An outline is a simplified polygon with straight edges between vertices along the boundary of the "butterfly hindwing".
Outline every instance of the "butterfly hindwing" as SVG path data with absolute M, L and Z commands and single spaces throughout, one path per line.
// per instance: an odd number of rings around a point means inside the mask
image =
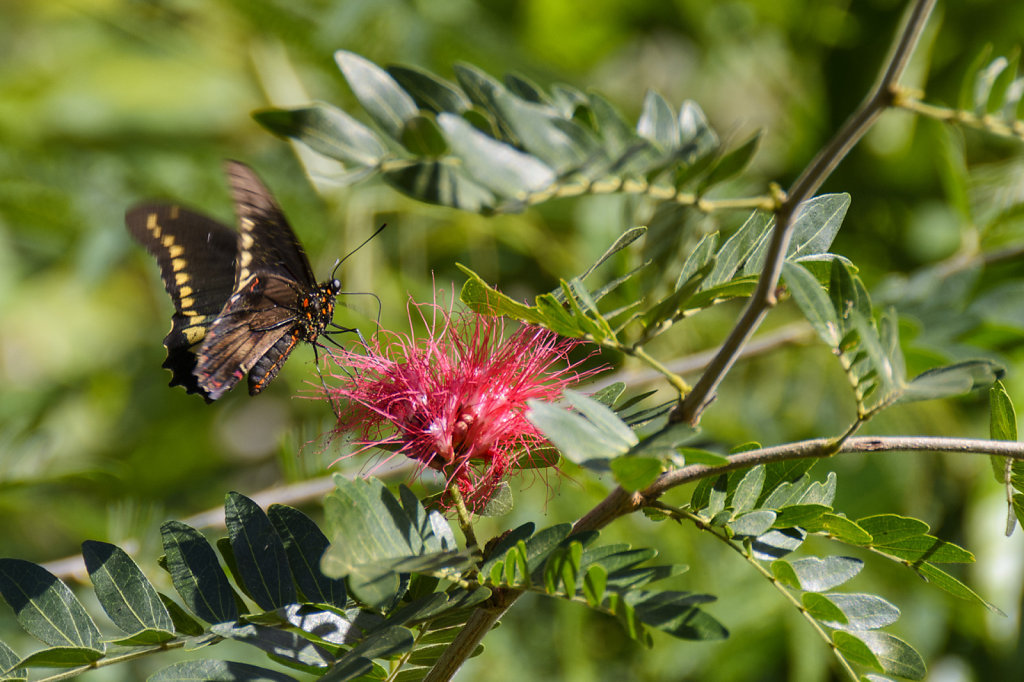
M 251 275 L 245 287 L 232 295 L 212 325 L 209 333 L 200 350 L 195 372 L 200 385 L 213 400 L 229 390 L 285 337 L 297 336 L 295 323 L 297 314 L 292 303 L 296 296 L 287 280 L 264 274 Z M 250 394 L 258 393 L 267 382 L 262 382 L 255 390 L 250 376 Z M 288 346 L 289 352 L 295 344 Z
M 199 386 L 194 373 L 197 359 L 195 351 L 203 340 L 234 288 L 238 234 L 217 221 L 174 205 L 143 203 L 126 212 L 126 223 L 130 233 L 157 259 L 165 287 L 175 307 L 171 329 L 163 341 L 169 355 L 162 366 L 172 371 L 171 386 L 183 385 L 188 393 L 205 393 Z

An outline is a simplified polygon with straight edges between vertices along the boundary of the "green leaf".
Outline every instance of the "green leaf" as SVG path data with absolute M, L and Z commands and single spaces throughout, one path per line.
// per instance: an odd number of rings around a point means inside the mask
M 835 514 L 823 514 L 819 519 L 812 523 L 807 524 L 806 530 L 810 532 L 824 532 L 838 540 L 852 545 L 863 546 L 872 544 L 873 539 L 871 534 L 855 522 L 843 516 Z
M 419 157 L 439 157 L 449 151 L 449 146 L 441 129 L 434 118 L 423 115 L 417 115 L 407 121 L 399 141 L 406 150 Z
M 405 124 L 419 113 L 415 102 L 388 73 L 368 60 L 352 52 L 340 50 L 335 53 L 335 60 L 360 103 L 375 122 L 392 137 L 397 140 L 401 139 Z
M 1014 407 L 1009 395 L 1001 381 L 996 381 L 989 391 L 990 405 L 990 438 L 997 440 L 1017 441 L 1018 437 L 1017 433 L 1017 421 Z M 1002 476 L 997 479 L 1002 483 Z
M 210 659 L 202 659 L 179 662 L 162 669 L 148 678 L 148 682 L 194 682 L 201 680 L 208 682 L 296 682 L 296 678 L 276 671 L 244 663 Z
M 174 625 L 174 631 L 180 634 L 193 637 L 200 637 L 206 632 L 205 627 L 191 616 L 179 605 L 169 597 L 162 593 L 158 593 L 162 603 L 167 610 L 171 618 Z
M 1005 615 L 1000 609 L 984 599 L 964 584 L 945 571 L 927 562 L 913 565 L 913 570 L 921 576 L 928 582 L 941 589 L 961 599 L 979 604 L 996 614 Z
M 376 631 L 361 643 L 342 657 L 331 671 L 320 678 L 321 682 L 337 682 L 353 678 L 352 672 L 362 669 L 354 675 L 356 676 L 369 669 L 365 667 L 374 658 L 386 658 L 401 654 L 412 649 L 414 642 L 413 633 L 404 627 L 390 627 Z
M 1000 75 L 1008 68 L 1009 62 L 1005 57 L 1001 56 L 995 59 L 977 73 L 974 84 L 974 112 L 980 116 L 988 114 L 990 109 L 989 103 L 992 98 L 993 88 Z
M 564 394 L 571 404 L 585 414 L 576 414 L 556 405 L 536 400 L 528 400 L 529 411 L 526 416 L 563 454 L 566 458 L 581 464 L 594 460 L 601 460 L 625 454 L 639 441 L 634 432 L 609 409 L 600 403 L 568 390 Z
M 900 403 L 944 398 L 967 393 L 978 388 L 990 386 L 1004 374 L 1005 370 L 995 362 L 984 360 L 972 360 L 929 370 L 913 378 L 905 387 L 899 399 Z
M 473 310 L 482 314 L 495 316 L 502 315 L 528 323 L 537 324 L 542 322 L 543 318 L 536 310 L 517 301 L 489 286 L 478 274 L 457 262 L 455 266 L 469 278 L 463 286 L 460 295 L 460 300 Z
M 846 194 L 825 194 L 801 203 L 791 225 L 792 232 L 785 259 L 791 261 L 826 254 L 841 226 L 850 205 L 850 196 Z M 746 275 L 759 274 L 763 268 L 767 250 L 770 240 L 765 238 L 759 241 L 756 248 L 744 265 L 742 273 Z M 775 228 L 773 220 L 769 228 Z
M 596 128 L 604 144 L 605 149 L 612 158 L 619 159 L 636 140 L 636 135 L 622 116 L 610 102 L 602 96 L 596 93 L 588 93 L 589 104 L 595 120 Z
M 746 536 L 755 537 L 760 536 L 771 529 L 776 519 L 776 512 L 769 510 L 755 510 L 739 514 L 728 523 L 727 527 L 732 531 L 735 536 Z
M 785 529 L 773 529 L 757 537 L 751 544 L 754 556 L 758 559 L 765 561 L 772 561 L 793 552 L 801 546 L 806 537 L 806 532 L 798 528 L 787 528 Z
M 926 673 L 926 666 L 919 653 L 903 640 L 884 632 L 862 631 L 851 635 L 864 643 L 871 651 L 881 666 L 882 672 L 913 680 L 923 679 Z M 834 635 L 834 640 L 838 645 L 839 641 L 838 635 L 843 634 L 837 631 Z
M 398 66 L 390 66 L 385 69 L 391 77 L 413 98 L 418 107 L 438 114 L 445 112 L 459 114 L 471 108 L 472 104 L 461 91 L 452 83 L 429 72 L 414 67 Z
M 823 515 L 832 511 L 831 507 L 825 505 L 815 504 L 799 504 L 782 507 L 778 512 L 774 526 L 775 528 L 804 527 L 813 524 L 820 519 Z
M 524 153 L 505 143 L 494 139 L 480 132 L 459 116 L 445 113 L 438 116 L 438 122 L 454 154 L 462 159 L 466 170 L 476 182 L 503 197 L 523 199 L 529 194 L 549 187 L 556 179 L 556 174 L 549 166 L 535 157 Z
M 670 152 L 681 147 L 681 133 L 679 121 L 668 102 L 659 94 L 649 89 L 645 96 L 641 115 L 637 124 L 637 132 L 640 136 L 653 142 L 664 151 Z
M 347 598 L 344 580 L 326 577 L 320 570 L 320 562 L 330 542 L 317 525 L 309 517 L 299 510 L 286 505 L 274 504 L 268 509 L 267 514 L 282 541 L 291 571 L 299 590 L 307 601 L 345 607 Z
M 241 582 L 255 602 L 264 610 L 272 610 L 298 601 L 283 542 L 266 514 L 255 502 L 236 491 L 227 494 L 225 509 L 225 519 L 231 545 Z
M 27 671 L 20 669 L 15 669 L 20 659 L 16 652 L 0 640 L 0 672 L 3 680 L 22 680 L 27 678 Z
M 514 508 L 514 498 L 512 494 L 511 488 L 506 481 L 501 481 L 495 487 L 489 496 L 484 502 L 483 506 L 475 511 L 476 514 L 483 517 L 499 517 L 509 514 Z M 557 461 L 557 453 L 553 459 Z
M 387 150 L 378 138 L 376 133 L 341 110 L 328 104 L 317 103 L 310 106 L 292 109 L 266 109 L 255 112 L 252 117 L 262 126 L 277 135 L 294 139 L 304 144 L 317 153 L 342 162 L 366 168 L 375 168 L 388 154 Z
M 854 631 L 871 630 L 887 627 L 898 620 L 900 613 L 898 608 L 883 598 L 869 594 L 845 593 L 824 593 L 808 592 L 802 595 L 802 602 L 812 616 L 831 628 Z
M 958 108 L 964 111 L 970 111 L 974 109 L 976 86 L 976 80 L 984 65 L 988 63 L 993 50 L 992 44 L 990 43 L 984 45 L 972 61 L 965 72 L 965 77 L 960 89 L 958 100 Z
M 684 459 L 687 464 L 699 464 L 713 467 L 728 464 L 729 460 L 728 458 L 719 454 L 697 448 L 685 447 L 679 447 L 675 449 Z
M 737 513 L 753 509 L 761 495 L 766 474 L 764 465 L 758 465 L 746 472 L 736 488 L 732 498 L 732 506 Z
M 833 642 L 842 655 L 851 662 L 882 672 L 883 668 L 881 663 L 868 644 L 854 635 L 842 630 L 837 630 L 832 633 Z
M 700 270 L 695 273 L 677 289 L 651 307 L 643 316 L 643 322 L 646 327 L 653 327 L 674 316 L 692 299 L 699 288 L 703 280 L 714 267 L 716 261 L 710 260 Z
M 249 624 L 241 625 L 230 623 L 222 623 L 211 627 L 211 632 L 223 637 L 248 644 L 266 652 L 274 657 L 300 665 L 318 668 L 325 668 L 333 663 L 334 657 L 325 650 L 296 633 L 278 628 Z
M 410 162 L 401 167 L 385 171 L 382 176 L 384 180 L 397 189 L 416 199 L 429 203 L 456 208 L 471 212 L 482 212 L 492 209 L 495 204 L 495 197 L 492 192 L 473 180 L 461 165 L 455 165 L 447 160 L 426 160 L 415 162 Z
M 697 430 L 691 425 L 683 423 L 668 423 L 659 430 L 646 437 L 631 448 L 629 454 L 631 456 L 651 457 L 661 459 L 673 458 L 678 453 L 680 444 L 692 438 Z
M 750 162 L 758 147 L 762 132 L 758 131 L 749 139 L 719 158 L 710 171 L 701 182 L 697 190 L 699 195 L 714 185 L 725 181 L 735 176 L 745 169 Z
M 720 235 L 717 231 L 703 236 L 687 257 L 681 269 L 674 288 L 678 290 L 698 272 L 702 270 L 714 257 Z
M 795 459 L 770 463 L 765 466 L 766 473 L 760 505 L 777 509 L 785 505 L 801 501 L 797 498 L 790 499 L 794 490 L 792 483 L 800 481 L 802 485 L 809 485 L 809 477 L 804 476 L 814 464 L 816 459 Z M 806 488 L 800 487 L 801 492 Z
M 148 646 L 162 644 L 176 637 L 174 631 L 153 629 L 144 629 L 136 632 L 124 637 L 108 640 L 108 643 L 123 646 Z
M 1002 383 L 997 381 L 989 392 L 990 418 L 990 439 L 1017 441 L 1017 420 L 1014 407 L 1008 393 Z M 1006 529 L 1006 535 L 1011 536 L 1017 519 L 1022 517 L 1023 508 L 1017 499 L 1020 493 L 1014 495 L 1013 478 L 1021 479 L 1024 475 L 1024 463 L 1007 457 L 989 456 L 995 478 L 1004 487 L 1008 507 Z
M 155 589 L 136 564 L 124 551 L 112 544 L 95 541 L 84 541 L 82 545 L 82 554 L 99 602 L 114 624 L 123 631 L 130 634 L 145 630 L 163 631 L 170 636 L 174 629 L 172 619 Z
M 684 100 L 680 108 L 678 118 L 680 134 L 680 140 L 683 147 L 681 157 L 683 161 L 689 164 L 700 158 L 712 159 L 711 152 L 717 150 L 720 144 L 718 137 L 710 127 L 704 113 L 696 102 L 692 100 Z
M 808 592 L 824 592 L 840 585 L 855 577 L 863 567 L 863 561 L 855 558 L 838 556 L 829 556 L 824 558 L 812 557 L 807 557 L 791 561 L 780 560 L 772 563 L 772 572 L 781 579 L 781 571 L 788 567 L 786 574 L 792 578 L 787 584 Z
M 104 649 L 99 630 L 84 608 L 68 587 L 55 576 L 39 565 L 19 559 L 0 558 L 0 594 L 14 611 L 20 626 L 33 636 L 51 646 L 93 650 L 101 656 Z
M 203 535 L 193 528 L 179 521 L 167 521 L 161 527 L 161 535 L 169 572 L 176 589 L 188 608 L 200 618 L 210 623 L 217 623 L 238 620 L 238 612 L 234 594 L 212 548 Z
M 842 336 L 839 320 L 828 294 L 809 271 L 798 263 L 788 261 L 783 264 L 783 277 L 801 311 L 819 336 L 830 348 L 838 348 Z
M 646 457 L 630 457 L 614 458 L 609 465 L 617 483 L 627 491 L 634 492 L 645 488 L 656 480 L 663 470 L 663 465 L 659 459 Z
M 626 386 L 624 382 L 614 382 L 592 394 L 590 398 L 612 409 L 615 403 L 621 396 L 624 391 Z
M 759 211 L 754 211 L 745 222 L 723 245 L 718 253 L 715 265 L 710 275 L 705 279 L 701 289 L 710 289 L 730 281 L 736 276 L 738 270 L 756 250 L 761 241 L 767 239 L 771 226 L 769 218 Z
M 583 589 L 583 593 L 588 605 L 594 608 L 598 607 L 603 601 L 607 582 L 607 571 L 603 566 L 595 564 L 589 567 L 584 576 Z
M 974 561 L 974 555 L 956 545 L 927 534 L 928 525 L 922 521 L 893 514 L 881 514 L 860 519 L 856 522 L 859 526 L 872 535 L 871 546 L 887 554 L 910 561 L 928 561 L 934 563 L 969 563 Z
M 645 624 L 682 639 L 697 640 L 714 640 L 723 639 L 728 636 L 728 631 L 716 620 L 697 606 L 715 600 L 712 596 L 685 592 L 671 591 L 655 592 L 638 590 L 626 593 L 624 600 L 633 610 L 637 618 Z
M 53 668 L 74 668 L 82 666 L 87 666 L 103 658 L 104 652 L 95 648 L 67 646 L 55 646 L 34 652 L 15 664 L 19 668 L 34 668 L 38 667 Z
M 334 477 L 336 488 L 324 499 L 325 516 L 332 544 L 321 561 L 321 568 L 326 575 L 339 578 L 347 575 L 350 592 L 361 601 L 375 607 L 382 607 L 392 601 L 400 587 L 399 572 L 440 570 L 468 565 L 467 557 L 457 551 L 449 540 L 451 529 L 436 510 L 427 514 L 406 488 L 403 493 L 403 506 L 377 479 L 359 479 L 350 481 L 339 475 Z

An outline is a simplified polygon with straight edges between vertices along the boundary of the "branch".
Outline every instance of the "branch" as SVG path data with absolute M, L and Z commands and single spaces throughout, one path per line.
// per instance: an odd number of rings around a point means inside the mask
M 710 476 L 763 464 L 795 459 L 822 458 L 840 454 L 879 452 L 949 452 L 1001 456 L 1016 460 L 1024 460 L 1024 442 L 917 436 L 867 436 L 849 438 L 837 448 L 835 439 L 816 439 L 747 451 L 730 456 L 728 463 L 720 466 L 690 465 L 664 474 L 654 483 L 643 491 L 632 493 L 617 488 L 575 524 L 573 532 L 600 529 L 618 517 L 636 511 L 650 503 L 672 488 Z
M 696 424 L 705 407 L 710 403 L 718 386 L 734 363 L 739 353 L 776 301 L 775 294 L 792 231 L 792 219 L 799 204 L 812 196 L 893 100 L 893 94 L 936 0 L 916 0 L 902 29 L 898 34 L 889 59 L 874 89 L 830 141 L 816 156 L 794 183 L 786 198 L 776 210 L 776 222 L 762 272 L 756 289 L 742 316 L 725 341 L 706 372 L 672 414 L 671 421 Z

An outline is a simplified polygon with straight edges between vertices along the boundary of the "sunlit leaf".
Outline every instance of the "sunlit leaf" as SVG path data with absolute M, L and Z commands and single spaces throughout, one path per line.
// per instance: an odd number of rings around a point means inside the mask
M 405 124 L 419 113 L 414 100 L 387 72 L 368 60 L 352 52 L 340 50 L 335 53 L 335 60 L 356 96 L 366 111 L 378 126 L 398 141 L 401 138 Z
M 255 120 L 274 134 L 295 139 L 318 153 L 345 163 L 363 167 L 374 167 L 387 155 L 387 151 L 375 132 L 343 111 L 328 104 L 318 103 L 310 106 L 292 109 L 268 109 L 255 112 L 253 116 Z
M 885 627 L 897 621 L 900 615 L 899 609 L 883 598 L 870 594 L 842 593 L 823 593 L 807 592 L 802 597 L 802 602 L 812 616 L 829 627 L 846 630 L 872 630 Z

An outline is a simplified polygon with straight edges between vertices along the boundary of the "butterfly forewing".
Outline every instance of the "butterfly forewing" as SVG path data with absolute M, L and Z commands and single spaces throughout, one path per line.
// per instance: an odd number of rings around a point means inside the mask
M 310 289 L 316 285 L 315 278 L 305 252 L 272 195 L 258 177 L 250 168 L 241 163 L 230 161 L 224 165 L 232 192 L 239 224 L 239 257 L 236 286 L 240 288 L 251 275 L 262 270 L 281 275 L 287 275 L 301 288 Z
M 175 307 L 171 329 L 163 341 L 169 355 L 162 366 L 172 371 L 171 386 L 183 385 L 188 393 L 206 393 L 199 386 L 195 376 L 196 356 L 194 351 L 203 340 L 234 288 L 237 233 L 218 222 L 175 205 L 143 203 L 126 212 L 126 223 L 130 233 L 157 259 L 165 287 Z

